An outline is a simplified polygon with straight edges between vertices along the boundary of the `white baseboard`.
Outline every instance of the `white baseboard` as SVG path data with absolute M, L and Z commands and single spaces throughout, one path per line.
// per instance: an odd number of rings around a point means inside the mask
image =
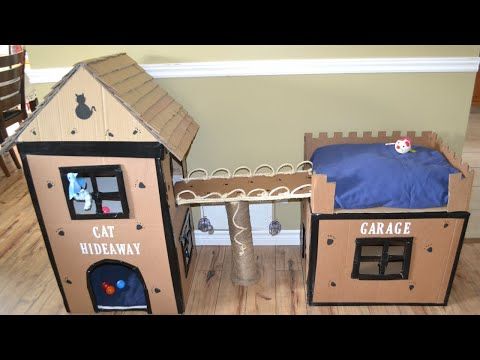
M 277 236 L 271 236 L 268 231 L 262 231 L 252 231 L 253 241 L 254 245 L 259 246 L 291 245 L 300 245 L 300 230 L 282 230 Z M 210 235 L 195 229 L 195 241 L 197 246 L 207 245 L 220 246 L 231 245 L 229 232 L 225 230 L 217 230 L 214 234 Z

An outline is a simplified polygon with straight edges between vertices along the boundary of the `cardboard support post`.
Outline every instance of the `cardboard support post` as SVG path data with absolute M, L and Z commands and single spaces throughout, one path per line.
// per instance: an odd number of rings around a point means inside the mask
M 232 259 L 231 279 L 234 284 L 245 286 L 251 285 L 257 282 L 260 278 L 260 274 L 255 260 L 251 226 L 248 202 L 238 201 L 240 202 L 231 202 L 225 204 L 227 213 L 231 243 Z

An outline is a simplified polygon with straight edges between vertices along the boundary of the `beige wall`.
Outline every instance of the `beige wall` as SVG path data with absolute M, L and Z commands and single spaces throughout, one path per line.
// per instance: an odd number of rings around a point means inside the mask
M 434 130 L 458 152 L 462 149 L 475 77 L 473 73 L 399 73 L 395 74 L 310 75 L 200 78 L 188 79 L 158 79 L 159 83 L 188 110 L 201 126 L 188 158 L 189 168 L 202 167 L 212 170 L 217 167 L 233 168 L 244 164 L 253 167 L 265 161 L 275 166 L 285 162 L 297 162 L 303 159 L 303 132 L 383 130 Z M 40 46 L 28 46 L 32 68 L 69 66 L 82 59 L 125 51 L 140 63 L 148 63 L 293 58 L 389 57 L 444 56 L 479 56 L 480 46 Z M 278 205 L 278 217 L 286 229 L 299 228 L 299 203 Z M 41 98 L 48 92 L 51 85 L 39 84 L 36 89 Z

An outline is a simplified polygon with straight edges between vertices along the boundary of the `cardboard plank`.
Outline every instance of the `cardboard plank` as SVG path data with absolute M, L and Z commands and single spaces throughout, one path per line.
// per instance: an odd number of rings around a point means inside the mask
M 143 114 L 147 110 L 150 108 L 160 99 L 166 94 L 166 91 L 161 88 L 157 85 L 147 92 L 140 98 L 133 101 L 128 101 L 132 106 L 139 114 Z
M 152 83 L 156 83 L 151 76 L 144 72 L 145 73 L 139 73 L 135 76 L 116 83 L 113 85 L 106 84 L 110 87 L 120 96 L 123 97 L 131 91 L 135 89 L 140 89 L 146 84 Z

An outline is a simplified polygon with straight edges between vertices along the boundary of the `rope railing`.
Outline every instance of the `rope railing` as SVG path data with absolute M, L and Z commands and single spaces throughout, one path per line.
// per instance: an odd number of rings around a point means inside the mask
M 188 189 L 181 191 L 177 194 L 176 199 L 178 205 L 195 204 L 209 204 L 239 201 L 249 201 L 253 202 L 266 201 L 275 201 L 293 199 L 308 198 L 311 194 L 311 184 L 303 184 L 291 190 L 286 186 L 279 186 L 269 190 L 262 188 L 256 188 L 247 192 L 241 188 L 236 188 L 226 193 L 212 192 L 202 196 L 198 195 L 193 191 Z M 276 170 L 270 165 L 266 164 L 262 164 L 256 167 L 253 171 L 247 166 L 241 166 L 237 168 L 232 172 L 225 168 L 220 168 L 216 169 L 209 175 L 205 169 L 199 168 L 190 171 L 185 180 L 185 184 L 193 180 L 205 180 L 221 178 L 224 179 L 229 179 L 241 177 L 268 176 L 272 177 L 278 175 L 293 174 L 303 172 L 312 173 L 312 163 L 309 161 L 303 161 L 295 166 L 289 163 L 285 163 L 279 166 Z M 200 178 L 199 176 L 193 177 L 192 175 L 200 172 L 204 174 Z M 270 171 L 266 173 L 258 171 L 266 168 Z M 248 173 L 245 174 L 239 174 L 240 169 Z M 310 167 L 306 169 L 300 169 L 306 166 Z M 217 173 L 224 173 L 223 177 Z M 190 199 L 184 196 L 191 195 Z
M 242 177 L 265 176 L 270 176 L 270 177 L 283 174 L 292 174 L 302 172 L 312 172 L 312 162 L 308 161 L 302 161 L 295 166 L 290 163 L 281 164 L 276 171 L 270 164 L 262 164 L 256 167 L 253 171 L 247 166 L 243 165 L 238 167 L 232 172 L 225 168 L 217 168 L 209 175 L 207 170 L 203 168 L 198 168 L 191 170 L 183 181 L 187 183 L 192 180 L 205 180 L 218 178 L 227 179 Z M 201 172 L 205 175 L 201 177 L 197 176 L 192 178 L 193 173 Z M 267 173 L 258 171 L 267 167 L 270 171 Z M 280 170 L 286 167 L 290 167 L 290 171 L 282 171 Z M 249 172 L 246 174 L 237 174 L 241 170 Z M 220 172 L 226 173 L 226 176 L 218 175 L 216 174 Z M 310 167 L 306 169 L 300 169 L 301 167 L 307 165 Z

